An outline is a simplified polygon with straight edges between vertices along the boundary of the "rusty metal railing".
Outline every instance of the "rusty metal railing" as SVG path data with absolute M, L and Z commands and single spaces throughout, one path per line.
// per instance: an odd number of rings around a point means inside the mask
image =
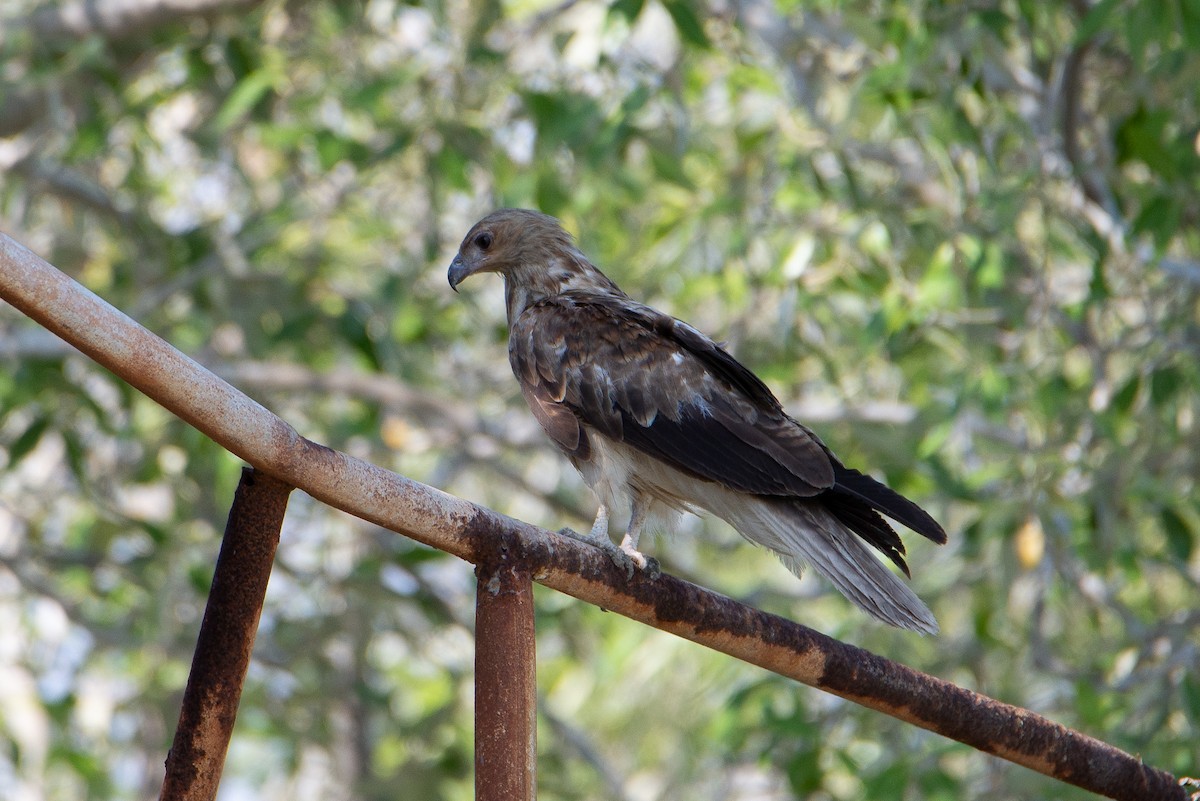
M 510 801 L 535 798 L 535 713 L 532 581 L 919 726 L 1052 777 L 1120 801 L 1183 801 L 1189 794 L 1172 774 L 1144 765 L 1139 758 L 1024 709 L 1011 706 L 922 673 L 668 575 L 653 579 L 639 573 L 629 580 L 597 549 L 470 503 L 303 438 L 291 426 L 9 238 L 0 233 L 0 297 L 277 482 L 304 490 L 316 499 L 476 564 L 479 583 L 477 598 L 476 798 Z M 212 798 L 223 760 L 245 666 L 239 660 L 217 670 L 238 686 L 221 704 L 184 709 L 171 757 L 182 759 L 188 743 L 204 741 L 205 763 L 190 762 L 164 784 L 163 800 Z M 237 648 L 248 654 L 254 636 L 248 613 L 238 617 Z M 190 685 L 209 663 L 209 641 L 202 632 Z M 194 729 L 221 715 L 225 744 Z M 219 564 L 204 628 L 221 602 L 218 590 L 227 568 Z M 256 537 L 277 537 L 274 514 Z M 266 559 L 254 571 L 265 583 Z
M 208 801 L 215 797 L 238 708 L 291 487 L 267 475 L 245 467 L 229 515 L 182 703 L 178 726 L 166 763 L 161 798 L 177 801 Z

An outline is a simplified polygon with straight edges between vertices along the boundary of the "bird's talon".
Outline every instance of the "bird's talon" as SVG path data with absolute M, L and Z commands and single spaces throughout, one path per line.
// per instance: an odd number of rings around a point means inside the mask
M 627 580 L 632 579 L 636 567 L 645 567 L 636 558 L 603 536 L 596 536 L 581 534 L 568 527 L 563 527 L 556 533 L 593 546 L 605 552 L 616 566 L 625 573 Z
M 613 561 L 619 568 L 623 569 L 627 580 L 631 580 L 636 572 L 636 566 L 634 561 L 624 552 L 617 549 L 610 554 Z
M 648 557 L 644 554 L 628 545 L 624 545 L 619 548 L 627 557 L 632 565 L 634 565 L 646 575 L 651 580 L 655 580 L 661 576 L 661 566 L 658 560 L 652 557 Z M 632 572 L 629 577 L 632 578 Z

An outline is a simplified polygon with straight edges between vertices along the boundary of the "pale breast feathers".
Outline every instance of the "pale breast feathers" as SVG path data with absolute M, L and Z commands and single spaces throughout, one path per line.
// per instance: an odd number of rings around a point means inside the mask
M 587 426 L 688 473 L 747 493 L 782 496 L 813 496 L 834 484 L 834 465 L 824 447 L 808 430 L 788 417 L 762 382 L 706 336 L 666 315 L 623 298 L 568 292 L 533 304 L 512 324 L 509 358 L 527 401 L 544 429 L 567 453 L 587 459 Z

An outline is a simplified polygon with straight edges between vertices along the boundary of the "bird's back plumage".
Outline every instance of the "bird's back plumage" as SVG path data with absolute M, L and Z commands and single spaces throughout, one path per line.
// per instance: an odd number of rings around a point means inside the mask
M 582 426 L 633 445 L 647 455 L 665 461 L 677 469 L 753 494 L 810 496 L 832 485 L 833 470 L 823 446 L 811 432 L 791 420 L 760 381 L 708 338 L 675 319 L 627 299 L 568 292 L 533 304 L 514 322 L 510 337 L 510 360 L 519 381 L 572 411 Z

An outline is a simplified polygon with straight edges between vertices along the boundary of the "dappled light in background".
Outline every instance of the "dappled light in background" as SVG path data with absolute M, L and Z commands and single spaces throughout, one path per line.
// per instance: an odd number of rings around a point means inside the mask
M 879 477 L 932 511 L 951 535 L 945 549 L 913 542 L 914 587 L 931 605 L 943 634 L 922 640 L 869 622 L 818 578 L 795 582 L 783 567 L 715 522 L 686 519 L 668 547 L 647 543 L 671 572 L 1110 741 L 1169 771 L 1194 774 L 1200 714 L 1197 374 L 1200 25 L 1189 2 L 973 6 L 887 2 L 365 3 L 198 2 L 193 13 L 148 3 L 149 17 L 60 15 L 14 0 L 1 4 L 0 227 L 318 440 L 535 524 L 586 526 L 595 502 L 523 408 L 504 357 L 504 316 L 498 281 L 453 298 L 444 270 L 464 230 L 495 206 L 530 206 L 560 217 L 588 254 L 630 293 L 719 337 L 848 462 L 877 465 Z M 0 311 L 0 616 L 0 794 L 20 798 L 142 798 L 156 794 L 239 461 L 7 307 Z M 538 591 L 540 796 L 547 799 L 969 799 L 1084 798 L 1084 793 L 542 589 Z M 229 798 L 470 798 L 473 577 L 467 564 L 371 528 L 297 494 L 291 501 L 224 781 Z

